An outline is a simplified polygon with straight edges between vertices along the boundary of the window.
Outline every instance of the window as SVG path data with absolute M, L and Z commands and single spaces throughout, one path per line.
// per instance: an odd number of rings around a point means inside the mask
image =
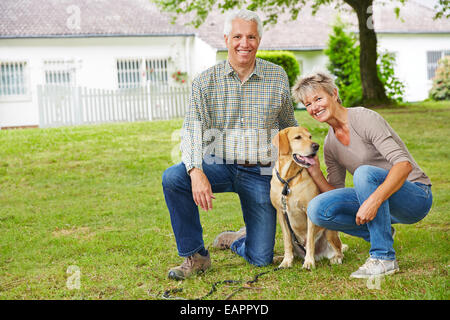
M 154 84 L 168 84 L 168 59 L 118 59 L 117 63 L 118 88 L 134 88 L 139 87 L 147 83 Z
M 73 60 L 44 60 L 44 72 L 45 80 L 44 78 L 46 84 L 50 84 L 66 86 L 75 86 L 75 64 Z
M 122 89 L 123 88 L 133 88 L 138 87 L 142 84 L 140 71 L 141 67 L 141 63 L 140 60 L 126 60 L 122 59 L 117 61 L 118 81 L 118 87 Z
M 26 72 L 27 62 L 0 62 L 0 97 L 4 97 L 23 96 L 28 94 L 28 88 L 26 78 Z
M 168 80 L 168 74 L 167 70 L 168 64 L 168 60 L 166 59 L 156 59 L 152 60 L 148 59 L 145 61 L 146 65 L 146 80 L 153 84 L 155 84 L 162 83 L 167 84 Z
M 427 70 L 428 80 L 431 80 L 435 75 L 435 71 L 438 65 L 439 60 L 445 56 L 446 56 L 450 55 L 450 50 L 444 50 L 440 51 L 428 51 L 427 54 Z

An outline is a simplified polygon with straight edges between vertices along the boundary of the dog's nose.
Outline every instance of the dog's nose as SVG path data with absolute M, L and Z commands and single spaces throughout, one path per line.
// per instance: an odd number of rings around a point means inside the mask
M 320 144 L 314 143 L 313 142 L 311 146 L 314 151 L 318 151 L 318 150 L 320 146 L 318 145 Z

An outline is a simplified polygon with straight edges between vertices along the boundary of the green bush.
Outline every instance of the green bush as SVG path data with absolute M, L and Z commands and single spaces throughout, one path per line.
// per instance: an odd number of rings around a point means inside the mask
M 450 100 L 450 56 L 446 56 L 440 60 L 433 79 L 433 85 L 429 93 L 431 99 L 436 100 Z
M 399 79 L 395 77 L 394 64 L 395 66 L 395 55 L 386 51 L 378 55 L 378 75 L 386 90 L 386 94 L 389 99 L 396 102 L 402 102 L 403 100 L 404 90 L 405 86 Z
M 359 48 L 356 37 L 354 34 L 347 33 L 344 31 L 345 25 L 339 18 L 333 27 L 333 32 L 330 34 L 327 46 L 324 52 L 329 58 L 328 70 L 336 77 L 335 83 L 339 89 L 339 94 L 342 101 L 342 104 L 349 107 L 361 104 L 362 100 L 362 91 L 360 75 L 359 58 L 360 49 Z
M 360 47 L 354 34 L 345 32 L 346 26 L 339 18 L 333 27 L 333 31 L 330 35 L 328 40 L 327 47 L 323 52 L 329 57 L 329 63 L 327 66 L 329 72 L 336 76 L 336 84 L 339 89 L 339 94 L 343 105 L 349 107 L 362 104 L 362 88 L 360 74 L 359 58 L 360 54 Z M 387 52 L 378 55 L 378 76 L 385 87 L 388 98 L 393 101 L 401 102 L 404 91 L 404 86 L 394 74 L 395 56 Z
M 283 67 L 283 68 L 287 74 L 289 80 L 290 88 L 294 85 L 296 80 L 300 73 L 300 70 L 298 62 L 295 56 L 292 52 L 286 51 L 258 51 L 257 57 L 271 62 Z

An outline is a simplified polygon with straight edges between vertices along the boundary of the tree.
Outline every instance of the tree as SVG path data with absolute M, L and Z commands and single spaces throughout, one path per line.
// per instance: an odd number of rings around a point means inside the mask
M 339 95 L 343 105 L 349 107 L 360 105 L 362 101 L 362 94 L 360 74 L 360 69 L 358 60 L 360 47 L 358 46 L 356 37 L 354 34 L 345 32 L 345 25 L 339 17 L 333 26 L 333 30 L 329 36 L 327 47 L 324 51 L 324 54 L 328 56 L 329 62 L 327 66 L 328 70 L 336 77 L 335 81 L 336 85 L 339 89 Z
M 360 67 L 359 63 L 360 47 L 356 37 L 353 33 L 344 31 L 348 26 L 338 17 L 333 26 L 333 30 L 330 34 L 326 49 L 324 50 L 324 54 L 328 56 L 329 62 L 327 66 L 328 70 L 337 77 L 335 81 L 338 88 L 340 97 L 344 106 L 350 107 L 354 106 L 361 105 L 363 99 L 363 95 L 360 74 Z M 404 85 L 395 75 L 394 69 L 395 61 L 395 55 L 388 52 L 382 52 L 378 54 L 377 67 L 378 76 L 385 88 L 387 97 L 393 102 L 402 102 L 402 98 L 404 94 Z
M 429 94 L 431 99 L 436 100 L 450 100 L 450 56 L 445 56 L 439 61 L 438 66 L 435 73 L 435 77 L 433 79 L 433 85 L 431 89 Z
M 351 6 L 356 13 L 358 18 L 359 33 L 360 51 L 359 64 L 360 62 L 360 74 L 363 93 L 363 104 L 370 105 L 388 103 L 389 101 L 382 83 L 378 76 L 377 67 L 377 39 L 375 31 L 373 27 L 372 18 L 372 10 L 373 0 L 343 0 Z
M 360 74 L 363 92 L 363 103 L 367 105 L 382 104 L 389 103 L 389 99 L 386 94 L 383 84 L 379 78 L 377 70 L 377 37 L 372 22 L 372 10 L 373 0 L 260 0 L 175 0 L 154 0 L 163 10 L 181 14 L 187 14 L 195 11 L 196 16 L 192 20 L 191 24 L 197 27 L 204 22 L 208 14 L 216 6 L 223 11 L 229 10 L 235 8 L 245 7 L 250 10 L 259 10 L 266 14 L 267 18 L 263 24 L 276 23 L 279 15 L 287 11 L 290 12 L 292 21 L 296 19 L 299 13 L 307 4 L 311 4 L 314 14 L 319 10 L 321 5 L 335 3 L 337 8 L 344 2 L 350 6 L 357 14 L 359 30 L 360 54 Z M 449 7 L 448 0 L 439 0 L 440 6 L 435 18 L 444 17 L 448 17 Z M 391 0 L 403 3 L 408 0 Z M 395 11 L 398 16 L 399 9 Z

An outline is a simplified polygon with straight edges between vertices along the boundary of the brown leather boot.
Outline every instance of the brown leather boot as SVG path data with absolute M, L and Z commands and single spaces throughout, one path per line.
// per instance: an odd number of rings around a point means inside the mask
M 194 255 L 187 257 L 181 265 L 170 270 L 169 269 L 168 277 L 169 279 L 182 280 L 195 274 L 206 271 L 211 265 L 211 261 L 209 251 L 207 256 L 203 256 L 196 252 Z
M 218 248 L 223 250 L 225 249 L 229 249 L 234 241 L 246 236 L 246 228 L 244 227 L 237 231 L 226 231 L 219 234 L 215 239 L 213 243 L 213 247 Z

